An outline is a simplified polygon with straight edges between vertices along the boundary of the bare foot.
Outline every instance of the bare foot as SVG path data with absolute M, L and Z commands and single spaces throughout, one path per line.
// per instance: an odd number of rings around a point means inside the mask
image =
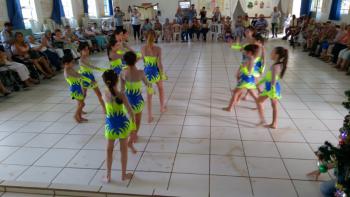
M 128 146 L 131 150 L 133 154 L 136 154 L 137 152 L 136 147 L 135 149 L 134 144 L 132 140 L 129 140 L 128 145 Z
M 87 119 L 82 117 L 80 118 L 82 122 L 87 122 L 89 120 Z
M 261 121 L 257 124 L 255 125 L 258 126 L 262 126 L 266 124 L 266 121 L 264 120 L 262 121 Z
M 77 123 L 81 123 L 82 121 L 81 117 L 77 116 L 75 116 L 74 119 L 75 119 Z
M 232 111 L 232 109 L 228 107 L 224 107 L 226 108 L 222 108 L 222 110 L 230 112 Z
M 154 119 L 153 117 L 149 117 L 148 119 L 148 123 L 152 123 Z
M 111 176 L 110 175 L 106 175 L 103 179 L 102 181 L 105 183 L 110 183 L 111 181 Z
M 277 125 L 275 124 L 269 124 L 264 126 L 267 128 L 276 129 L 277 127 Z
M 165 106 L 162 108 L 161 108 L 160 112 L 163 113 L 167 111 L 167 107 Z
M 122 177 L 122 181 L 129 180 L 132 178 L 133 174 L 131 173 L 126 173 L 128 174 L 123 174 Z

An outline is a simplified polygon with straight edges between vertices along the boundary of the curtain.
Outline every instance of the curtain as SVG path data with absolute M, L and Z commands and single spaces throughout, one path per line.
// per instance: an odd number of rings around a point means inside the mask
M 51 19 L 52 19 L 58 24 L 62 24 L 62 18 L 66 16 L 65 15 L 63 7 L 61 0 L 53 0 L 53 5 Z
M 16 29 L 25 29 L 25 26 L 23 21 L 23 17 L 21 9 L 20 0 L 6 0 L 7 4 L 8 16 L 15 30 Z
M 113 0 L 108 0 L 109 8 L 109 12 L 110 16 L 113 16 L 113 11 L 114 13 L 113 8 Z
M 239 0 L 240 3 L 242 8 L 245 13 L 247 12 L 247 4 L 246 0 Z
M 310 13 L 311 8 L 312 0 L 303 0 L 301 1 L 300 16 L 304 15 L 308 16 Z
M 340 15 L 341 5 L 341 0 L 332 0 L 331 9 L 329 15 L 329 19 L 332 20 L 340 20 L 340 17 L 341 13 Z
M 277 7 L 278 7 L 280 0 L 272 0 L 272 8 L 276 6 Z
M 234 16 L 233 15 L 235 12 L 237 4 L 239 0 L 231 0 L 230 3 L 231 1 L 230 10 L 230 16 Z
M 83 4 L 84 14 L 90 13 L 88 11 L 89 5 L 88 4 L 88 0 L 83 0 Z
M 284 13 L 286 15 L 288 15 L 289 2 L 290 4 L 289 0 L 281 0 L 280 3 L 282 9 L 282 13 Z

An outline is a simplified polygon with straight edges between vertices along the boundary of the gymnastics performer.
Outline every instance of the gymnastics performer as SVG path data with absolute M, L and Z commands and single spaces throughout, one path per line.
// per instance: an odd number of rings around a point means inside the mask
M 260 118 L 260 125 L 265 125 L 264 109 L 263 104 L 266 99 L 270 98 L 272 104 L 273 114 L 273 119 L 271 124 L 265 126 L 273 129 L 277 128 L 277 119 L 278 111 L 277 107 L 279 98 L 281 100 L 281 92 L 280 79 L 282 79 L 285 73 L 287 68 L 288 58 L 288 50 L 282 47 L 275 47 L 271 53 L 271 58 L 275 63 L 271 66 L 270 70 L 266 74 L 266 76 L 258 83 L 265 83 L 265 89 L 260 95 L 257 100 L 257 104 Z
M 159 93 L 160 105 L 160 112 L 163 113 L 167 110 L 166 109 L 164 94 L 163 80 L 167 80 L 167 77 L 164 71 L 162 62 L 161 58 L 162 54 L 161 48 L 157 46 L 154 45 L 155 38 L 156 34 L 153 30 L 149 30 L 147 36 L 147 41 L 146 46 L 142 47 L 141 51 L 144 62 L 144 72 L 149 82 L 157 85 Z M 148 119 L 149 124 L 153 121 L 152 110 L 152 98 L 153 94 L 148 93 L 147 96 Z
M 93 74 L 93 70 L 103 71 L 105 70 L 94 66 L 90 63 L 89 57 L 90 53 L 89 46 L 87 43 L 81 42 L 79 46 L 80 56 L 79 64 L 80 66 L 79 72 L 83 77 L 84 75 L 83 82 L 83 89 L 84 95 L 86 98 L 87 90 L 88 89 L 93 89 L 96 95 L 97 96 L 103 111 L 105 114 L 105 106 L 100 89 L 99 88 L 96 80 Z M 88 79 L 90 80 L 85 80 Z
M 254 61 L 256 58 L 258 54 L 259 46 L 252 44 L 248 44 L 250 45 L 245 46 L 243 50 L 244 54 L 245 55 L 247 60 L 246 63 L 242 64 L 241 63 L 240 70 L 238 79 L 238 83 L 236 87 L 233 91 L 232 93 L 232 97 L 227 108 L 223 108 L 223 110 L 231 112 L 233 107 L 234 106 L 238 103 L 239 99 L 242 94 L 243 90 L 247 90 L 248 92 L 254 99 L 256 102 L 257 96 L 254 91 L 256 88 L 255 78 L 253 74 L 254 74 Z
M 107 140 L 107 149 L 106 166 L 107 170 L 106 173 L 105 180 L 108 184 L 111 180 L 111 171 L 113 159 L 113 153 L 115 140 L 119 138 L 121 157 L 122 181 L 132 179 L 132 173 L 126 173 L 128 156 L 128 138 L 131 132 L 135 130 L 134 119 L 134 115 L 131 107 L 126 97 L 123 93 L 118 90 L 118 75 L 112 70 L 108 70 L 103 73 L 102 77 L 107 87 L 105 94 L 106 111 L 105 136 Z
M 83 92 L 82 81 L 83 76 L 73 69 L 74 63 L 74 59 L 72 55 L 65 55 L 62 60 L 64 67 L 64 76 L 70 87 L 71 95 L 72 99 L 76 100 L 77 102 L 77 108 L 74 117 L 76 121 L 76 122 L 80 123 L 84 121 L 88 120 L 82 117 L 83 112 L 83 108 L 85 105 L 84 101 L 85 97 Z M 90 79 L 86 79 L 84 80 L 88 80 Z
M 132 133 L 128 145 L 132 150 L 135 154 L 137 152 L 133 146 L 133 145 L 137 140 L 137 133 L 140 127 L 142 115 L 142 113 L 144 106 L 144 100 L 142 96 L 142 82 L 147 86 L 147 91 L 149 94 L 153 94 L 152 84 L 149 83 L 143 71 L 138 69 L 135 65 L 137 60 L 137 56 L 134 52 L 130 51 L 125 53 L 123 58 L 126 63 L 127 67 L 121 74 L 121 92 L 125 93 L 132 108 L 133 112 L 135 115 L 136 131 Z

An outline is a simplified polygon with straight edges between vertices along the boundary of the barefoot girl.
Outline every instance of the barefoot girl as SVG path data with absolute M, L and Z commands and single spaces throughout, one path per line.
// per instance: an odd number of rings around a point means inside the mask
M 272 104 L 273 114 L 273 119 L 271 124 L 265 126 L 272 128 L 277 128 L 277 118 L 278 110 L 277 108 L 278 100 L 281 99 L 281 92 L 280 81 L 283 77 L 287 68 L 288 56 L 288 50 L 282 47 L 275 47 L 271 54 L 271 58 L 275 63 L 271 66 L 270 70 L 266 74 L 266 75 L 259 83 L 265 83 L 265 89 L 260 95 L 257 100 L 257 104 L 259 112 L 260 120 L 260 124 L 265 124 L 264 109 L 263 104 L 266 99 L 270 98 Z
M 70 87 L 71 95 L 72 99 L 73 99 L 77 101 L 77 108 L 74 117 L 76 121 L 76 122 L 81 123 L 82 121 L 86 121 L 88 120 L 82 117 L 83 109 L 85 105 L 84 101 L 85 97 L 83 92 L 82 83 L 82 76 L 77 72 L 73 69 L 74 63 L 74 59 L 72 55 L 65 55 L 63 58 L 64 72 L 64 76 Z M 84 79 L 87 80 L 89 79 Z
M 156 36 L 154 31 L 150 30 L 147 35 L 147 43 L 141 50 L 144 62 L 144 72 L 149 82 L 157 85 L 159 93 L 160 105 L 160 112 L 162 113 L 166 111 L 166 108 L 164 98 L 164 93 L 163 80 L 166 80 L 166 75 L 165 75 L 161 59 L 161 48 L 157 46 L 154 45 L 155 37 Z M 153 94 L 148 93 L 147 96 L 148 119 L 149 123 L 153 121 L 152 110 L 152 98 Z
M 113 159 L 114 141 L 119 138 L 120 146 L 121 158 L 122 180 L 126 180 L 131 179 L 132 175 L 131 173 L 126 173 L 128 156 L 128 146 L 127 142 L 129 135 L 131 131 L 135 130 L 134 119 L 134 115 L 132 111 L 131 107 L 125 95 L 118 90 L 118 75 L 112 70 L 108 70 L 103 73 L 103 80 L 107 87 L 105 94 L 106 111 L 105 136 L 107 140 L 107 144 L 106 165 L 107 170 L 105 179 L 106 183 L 111 181 L 111 170 Z
M 152 93 L 153 89 L 152 88 L 152 84 L 149 83 L 144 74 L 143 70 L 138 70 L 136 66 L 137 57 L 135 53 L 131 51 L 126 52 L 123 58 L 127 66 L 121 74 L 121 92 L 124 92 L 127 97 L 130 104 L 135 115 L 136 131 L 132 133 L 128 144 L 131 149 L 135 154 L 137 152 L 133 146 L 137 139 L 137 133 L 140 127 L 142 115 L 142 113 L 144 106 L 144 100 L 142 96 L 142 83 L 144 83 L 147 87 L 148 92 Z
M 258 57 L 254 60 L 254 70 L 253 74 L 257 84 L 259 81 L 259 79 L 264 72 L 265 68 L 265 55 L 264 38 L 260 35 L 262 34 L 256 34 L 253 36 L 254 42 L 254 44 L 259 46 L 259 53 Z M 245 101 L 248 95 L 248 91 L 243 98 L 241 99 Z M 258 92 L 261 93 L 260 87 L 258 86 L 257 85 Z
M 245 46 L 243 50 L 244 54 L 246 57 L 246 63 L 241 65 L 240 68 L 240 72 L 239 79 L 238 83 L 236 87 L 233 91 L 233 94 L 228 106 L 228 107 L 224 108 L 224 110 L 228 111 L 232 111 L 233 106 L 235 106 L 238 102 L 243 90 L 247 90 L 250 95 L 256 100 L 257 96 L 254 91 L 256 88 L 255 78 L 253 74 L 254 68 L 254 61 L 256 58 L 258 54 L 259 46 L 252 44 Z
M 79 46 L 80 55 L 81 55 L 79 62 L 80 66 L 79 72 L 83 77 L 84 75 L 83 82 L 83 89 L 84 95 L 86 98 L 87 90 L 88 89 L 93 89 L 102 107 L 103 112 L 105 112 L 105 105 L 100 90 L 93 74 L 93 70 L 99 70 L 99 71 L 103 70 L 103 69 L 93 66 L 90 62 L 89 58 L 90 52 L 89 47 L 87 43 L 81 43 Z M 90 80 L 85 80 L 88 79 Z

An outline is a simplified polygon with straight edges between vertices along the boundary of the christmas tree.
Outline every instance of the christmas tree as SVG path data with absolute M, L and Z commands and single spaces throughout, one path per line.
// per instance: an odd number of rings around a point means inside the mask
M 343 125 L 340 129 L 339 142 L 338 146 L 334 146 L 330 143 L 326 141 L 323 146 L 319 147 L 318 151 L 316 153 L 318 160 L 318 167 L 320 173 L 326 173 L 331 165 L 335 170 L 336 182 L 335 186 L 336 190 L 335 197 L 350 197 L 350 95 L 350 91 L 346 91 L 345 94 L 348 98 L 347 101 L 343 102 L 343 106 L 349 111 L 348 115 L 346 115 L 344 120 Z

